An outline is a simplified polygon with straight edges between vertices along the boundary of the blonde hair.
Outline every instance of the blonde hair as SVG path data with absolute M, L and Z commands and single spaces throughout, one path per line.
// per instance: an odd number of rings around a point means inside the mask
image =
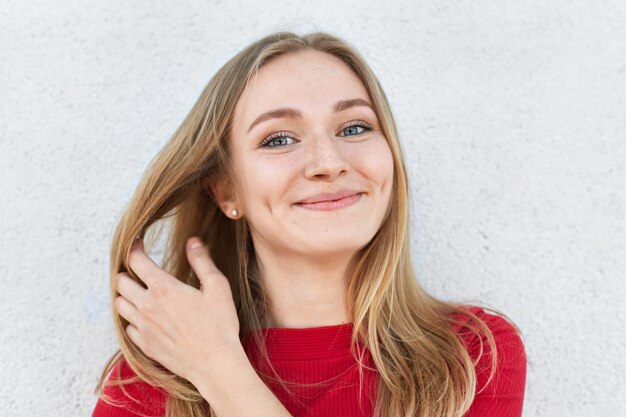
M 362 352 L 358 355 L 355 347 L 359 339 L 371 353 L 379 378 L 375 416 L 460 417 L 468 410 L 474 398 L 476 387 L 475 363 L 452 326 L 464 322 L 466 328 L 487 341 L 491 352 L 491 377 L 495 369 L 496 359 L 493 337 L 485 324 L 460 304 L 440 301 L 427 294 L 416 281 L 409 250 L 409 190 L 405 165 L 395 123 L 388 101 L 378 80 L 361 55 L 346 42 L 330 34 L 317 32 L 301 36 L 290 32 L 278 32 L 266 36 L 250 45 L 232 58 L 214 75 L 185 119 L 170 140 L 152 161 L 122 216 L 113 236 L 110 260 L 112 301 L 117 295 L 113 279 L 120 272 L 129 270 L 128 255 L 135 236 L 152 232 L 151 226 L 170 222 L 169 234 L 165 244 L 162 267 L 183 282 L 198 288 L 199 283 L 185 256 L 185 242 L 192 235 L 200 236 L 207 245 L 213 260 L 230 282 L 238 313 L 242 339 L 247 332 L 268 326 L 268 300 L 258 276 L 254 250 L 245 218 L 234 221 L 224 215 L 206 185 L 217 178 L 233 178 L 228 143 L 235 105 L 249 81 L 262 66 L 280 55 L 303 50 L 316 50 L 337 56 L 358 75 L 366 88 L 393 156 L 394 166 L 394 182 L 389 210 L 379 230 L 369 243 L 355 255 L 348 270 L 348 314 L 353 323 L 352 350 L 362 371 Z M 113 309 L 113 317 L 120 350 L 110 359 L 101 376 L 97 390 L 105 401 L 112 402 L 104 393 L 107 376 L 123 358 L 139 378 L 163 390 L 168 394 L 167 417 L 198 417 L 213 413 L 207 403 L 189 382 L 168 371 L 145 355 L 125 334 L 126 321 Z M 122 386 L 138 379 L 134 378 L 114 383 Z M 261 332 L 254 332 L 255 338 L 261 338 Z

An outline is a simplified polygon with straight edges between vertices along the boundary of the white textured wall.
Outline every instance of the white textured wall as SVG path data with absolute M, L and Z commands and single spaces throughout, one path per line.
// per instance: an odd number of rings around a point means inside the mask
M 106 359 L 116 348 L 108 305 L 108 250 L 113 227 L 147 164 L 175 130 L 215 71 L 240 48 L 272 30 L 328 30 L 345 38 L 364 53 L 382 81 L 395 112 L 410 167 L 414 202 L 413 250 L 420 278 L 428 290 L 446 299 L 480 300 L 505 311 L 523 329 L 530 363 L 524 416 L 614 417 L 626 415 L 626 285 L 624 278 L 626 267 L 626 4 L 622 1 L 544 0 L 492 1 L 424 1 L 284 2 L 141 1 L 61 2 L 0 1 L 0 297 L 0 416 L 87 416 L 95 403 L 93 388 Z

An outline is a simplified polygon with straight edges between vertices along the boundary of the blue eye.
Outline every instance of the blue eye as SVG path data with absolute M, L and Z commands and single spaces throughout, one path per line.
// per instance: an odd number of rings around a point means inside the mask
M 356 135 L 370 131 L 374 129 L 374 127 L 368 123 L 360 121 L 351 124 L 343 129 L 342 132 L 348 131 L 349 130 L 353 132 L 355 136 Z M 359 132 L 358 129 L 359 128 L 363 129 L 363 131 Z M 354 136 L 351 134 L 347 136 Z
M 262 147 L 279 147 L 287 145 L 288 140 L 294 140 L 293 138 L 287 135 L 287 132 L 276 132 L 265 139 L 260 145 Z
M 291 144 L 295 139 L 290 136 L 288 132 L 281 131 L 272 134 L 261 142 L 260 147 L 282 147 Z M 341 133 L 347 132 L 351 132 L 351 133 L 339 136 L 353 136 L 362 134 L 374 130 L 374 126 L 364 121 L 356 121 L 342 129 Z M 362 129 L 360 132 L 358 128 Z

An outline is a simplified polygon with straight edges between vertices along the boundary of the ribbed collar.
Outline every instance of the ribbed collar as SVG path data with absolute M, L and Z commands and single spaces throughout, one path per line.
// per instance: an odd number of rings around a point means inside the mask
M 307 328 L 266 328 L 253 330 L 245 335 L 243 344 L 248 354 L 258 354 L 258 347 L 254 344 L 253 332 L 260 332 L 266 336 L 265 344 L 270 360 L 311 360 L 345 355 L 350 352 L 350 344 L 353 327 L 352 323 L 345 324 Z

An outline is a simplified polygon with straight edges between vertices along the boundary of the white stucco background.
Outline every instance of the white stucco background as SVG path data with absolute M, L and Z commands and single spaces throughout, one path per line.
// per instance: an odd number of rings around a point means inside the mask
M 0 358 L 0 416 L 88 416 L 95 405 L 94 387 L 104 364 L 117 347 L 110 318 L 108 292 L 108 256 L 112 230 L 148 163 L 174 132 L 212 75 L 229 58 L 252 41 L 274 30 L 328 30 L 358 47 L 378 74 L 395 113 L 411 174 L 413 197 L 413 252 L 420 280 L 430 292 L 445 299 L 482 302 L 502 310 L 523 329 L 529 362 L 524 416 L 626 417 L 626 212 L 626 4 L 622 1 L 531 0 L 505 1 L 359 1 L 343 2 L 141 1 L 61 2 L 0 0 Z

